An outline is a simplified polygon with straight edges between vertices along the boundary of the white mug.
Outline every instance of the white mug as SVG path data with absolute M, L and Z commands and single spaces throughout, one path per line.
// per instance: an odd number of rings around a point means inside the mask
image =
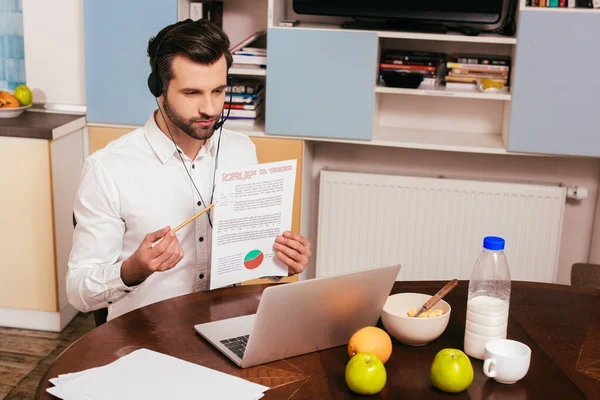
M 488 341 L 485 345 L 485 349 L 483 371 L 485 375 L 492 378 L 498 382 L 506 384 L 511 384 L 517 382 L 525 376 L 529 369 L 531 357 L 531 349 L 526 345 L 517 341 L 506 339 L 496 339 Z

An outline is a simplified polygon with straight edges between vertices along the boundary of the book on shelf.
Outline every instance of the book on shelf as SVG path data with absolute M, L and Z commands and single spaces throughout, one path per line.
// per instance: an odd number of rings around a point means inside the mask
M 600 9 L 600 0 L 526 0 L 526 6 L 530 7 L 559 8 L 573 8 L 596 9 Z
M 507 56 L 493 55 L 483 54 L 461 53 L 459 54 L 455 54 L 449 55 L 447 62 L 450 63 L 476 65 L 501 66 L 510 67 L 511 63 L 511 57 Z
M 231 47 L 230 51 L 233 58 L 233 64 L 240 67 L 245 66 L 267 66 L 267 52 L 266 43 L 260 43 L 265 38 L 266 30 L 262 31 L 258 31 L 247 37 L 237 44 Z
M 387 50 L 382 52 L 380 59 L 379 66 L 380 79 L 388 86 L 395 86 L 397 81 L 396 78 L 401 75 L 411 74 L 412 75 L 421 75 L 422 79 L 419 86 L 431 86 L 440 83 L 441 71 L 446 61 L 447 55 L 443 53 L 420 51 L 398 50 Z
M 241 94 L 239 93 L 231 94 L 231 103 L 238 104 L 254 104 L 257 99 L 257 98 L 261 97 L 264 92 L 264 90 L 262 90 L 258 93 L 254 94 Z M 230 96 L 228 93 L 226 96 L 226 103 L 230 103 Z
M 246 110 L 232 109 L 225 112 L 229 112 L 229 118 L 237 118 L 235 117 L 244 118 L 250 118 L 255 119 L 261 115 L 262 113 L 262 106 L 255 110 Z
M 231 54 L 232 53 L 242 49 L 242 48 L 247 47 L 254 42 L 257 41 L 266 35 L 267 30 L 260 30 L 262 31 L 257 31 L 245 38 L 237 44 L 232 46 L 230 49 Z
M 233 78 L 231 81 L 231 86 L 226 87 L 225 105 L 232 104 L 246 105 L 251 106 L 257 104 L 263 100 L 264 98 L 265 89 L 264 82 L 259 79 L 253 78 Z
M 254 125 L 264 116 L 265 90 L 264 84 L 260 79 L 246 78 L 238 78 L 232 80 L 231 85 L 226 90 L 226 94 L 224 106 L 224 112 L 229 115 L 228 120 L 235 124 Z
M 260 125 L 264 120 L 264 117 L 256 118 L 236 117 L 232 117 L 230 116 L 227 121 L 228 126 L 229 125 L 234 125 L 248 127 Z
M 250 79 L 236 78 L 231 80 L 231 86 L 226 87 L 226 93 L 229 93 L 231 91 L 234 93 L 245 94 L 249 94 L 258 93 L 262 89 L 264 85 L 262 81 L 255 79 Z
M 379 64 L 380 81 L 386 86 L 408 88 L 429 88 L 433 86 L 441 86 L 445 85 L 447 89 L 467 90 L 478 89 L 479 80 L 486 79 L 502 86 L 509 87 L 510 81 L 511 57 L 501 55 L 477 54 L 462 53 L 458 54 L 451 54 L 428 52 L 420 52 L 400 50 L 390 50 L 382 52 Z M 407 77 L 411 78 L 412 82 Z
M 237 54 L 232 54 L 233 59 L 233 63 L 237 66 L 253 65 L 262 66 L 267 66 L 267 57 L 259 55 Z
M 477 87 L 479 79 L 490 79 L 504 86 L 509 86 L 510 74 L 511 58 L 507 56 L 501 56 L 482 54 L 452 54 L 448 59 L 446 66 L 446 74 L 444 81 L 447 89 L 464 89 Z
M 380 69 L 389 70 L 397 70 L 427 72 L 434 74 L 436 71 L 436 67 L 432 66 L 414 65 L 400 64 L 380 63 Z
M 231 113 L 235 110 L 244 110 L 253 111 L 260 110 L 264 103 L 264 97 L 261 96 L 251 103 L 243 104 L 245 103 L 235 103 L 225 102 L 224 107 L 225 110 L 231 109 Z M 235 113 L 240 116 L 244 114 L 241 113 Z
M 257 106 L 257 104 L 253 104 L 233 103 L 225 103 L 224 108 L 227 109 L 231 108 L 233 110 L 255 110 Z

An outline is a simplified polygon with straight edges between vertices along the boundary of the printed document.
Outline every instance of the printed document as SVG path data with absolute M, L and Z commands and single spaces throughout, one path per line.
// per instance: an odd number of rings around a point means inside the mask
M 162 353 L 144 348 L 140 348 L 105 365 L 81 371 L 60 375 L 49 380 L 54 386 L 47 388 L 47 392 L 60 399 L 67 400 L 104 400 L 127 399 L 161 400 L 168 399 L 229 399 L 252 400 L 260 399 L 270 387 L 256 384 L 248 380 L 212 369 Z
M 288 267 L 275 256 L 274 246 L 276 237 L 291 228 L 292 212 L 296 172 L 296 159 L 279 162 L 262 164 L 241 168 L 219 170 L 217 174 L 216 195 L 217 203 L 214 209 L 210 289 L 217 288 L 252 279 L 273 276 L 288 276 Z

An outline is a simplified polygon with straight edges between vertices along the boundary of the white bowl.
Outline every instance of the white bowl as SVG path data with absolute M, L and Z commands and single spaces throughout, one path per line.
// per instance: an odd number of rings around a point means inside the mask
M 26 109 L 31 107 L 31 105 L 27 105 L 29 106 L 24 106 L 13 108 L 0 108 L 0 118 L 12 118 L 20 116 Z
M 419 310 L 432 296 L 427 294 L 413 293 L 400 293 L 389 296 L 382 310 L 381 318 L 383 325 L 389 334 L 403 344 L 414 346 L 422 346 L 438 338 L 445 330 L 448 324 L 451 311 L 450 305 L 442 299 L 432 309 L 440 309 L 445 312 L 442 316 L 427 318 L 416 318 L 407 316 L 407 312 L 412 308 Z

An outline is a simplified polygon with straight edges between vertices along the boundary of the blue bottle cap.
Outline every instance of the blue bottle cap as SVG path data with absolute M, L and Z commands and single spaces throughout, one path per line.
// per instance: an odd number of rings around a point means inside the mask
M 488 236 L 484 238 L 483 245 L 484 248 L 490 250 L 503 250 L 505 247 L 505 241 L 503 238 L 494 236 Z

